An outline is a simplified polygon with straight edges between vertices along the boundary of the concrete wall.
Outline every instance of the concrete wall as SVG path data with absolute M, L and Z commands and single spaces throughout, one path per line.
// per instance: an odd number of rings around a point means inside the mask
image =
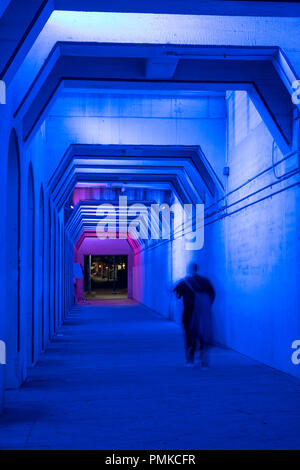
M 300 377 L 300 370 L 291 362 L 292 342 L 299 338 L 300 326 L 299 305 L 297 292 L 300 272 L 300 214 L 298 209 L 300 200 L 299 175 L 292 172 L 298 165 L 297 154 L 276 167 L 276 178 L 273 168 L 260 176 L 255 176 L 272 165 L 273 140 L 246 94 L 241 92 L 228 96 L 228 151 L 226 164 L 231 169 L 226 186 L 227 194 L 249 180 L 254 179 L 239 190 L 234 192 L 218 205 L 207 209 L 204 248 L 200 251 L 190 252 L 184 251 L 182 239 L 160 245 L 136 255 L 136 268 L 141 279 L 141 289 L 136 288 L 136 298 L 158 312 L 179 322 L 181 305 L 172 298 L 170 285 L 185 275 L 187 265 L 192 259 L 198 263 L 200 273 L 210 278 L 216 289 L 217 295 L 214 308 L 215 341 L 278 369 Z M 278 161 L 283 157 L 274 146 L 273 161 Z M 217 207 L 221 207 L 226 202 L 228 208 L 210 217 Z
M 216 224 L 221 226 L 217 233 L 211 233 L 215 228 L 211 226 L 207 237 L 215 240 L 214 258 L 217 264 L 207 271 L 214 273 L 219 291 L 225 293 L 225 309 L 219 301 L 216 310 L 216 318 L 220 318 L 223 327 L 218 330 L 218 339 L 223 343 L 266 364 L 299 376 L 300 371 L 291 361 L 291 344 L 299 336 L 300 328 L 299 306 L 297 300 L 297 286 L 300 272 L 299 227 L 300 216 L 298 208 L 300 196 L 299 174 L 292 174 L 285 180 L 283 176 L 298 167 L 298 155 L 294 156 L 285 163 L 277 166 L 275 170 L 277 176 L 281 175 L 283 180 L 277 179 L 273 169 L 258 177 L 253 177 L 272 165 L 273 139 L 257 116 L 253 108 L 243 93 L 237 93 L 228 99 L 229 139 L 228 165 L 230 168 L 227 189 L 231 191 L 249 179 L 254 178 L 248 185 L 228 197 L 227 204 L 233 204 L 238 200 L 247 196 L 245 200 L 228 208 L 228 214 L 239 211 Z M 283 155 L 273 150 L 273 162 L 278 161 Z M 252 196 L 248 195 L 266 187 L 267 188 Z M 226 268 L 226 272 L 220 265 L 220 261 Z
M 125 94 L 111 93 L 81 93 L 76 94 L 70 93 L 65 94 L 58 99 L 52 107 L 44 125 L 47 148 L 47 154 L 52 156 L 48 168 L 49 173 L 54 172 L 63 154 L 71 144 L 101 144 L 156 145 L 199 145 L 221 180 L 223 179 L 223 166 L 226 141 L 226 105 L 224 96 L 215 96 L 201 95 L 194 97 L 178 93 L 175 97 L 160 94 L 152 90 L 142 94 L 136 94 L 129 91 Z
M 72 287 L 69 281 L 72 274 L 71 242 L 63 231 L 63 220 L 49 201 L 47 186 L 47 161 L 44 157 L 44 136 L 42 128 L 33 144 L 29 149 L 23 145 L 19 127 L 12 131 L 11 109 L 9 105 L 0 108 L 1 116 L 0 132 L 1 136 L 1 179 L 6 182 L 1 186 L 0 195 L 4 210 L 1 229 L 1 248 L 0 252 L 1 266 L 0 278 L 3 289 L 0 322 L 0 340 L 5 341 L 7 352 L 6 365 L 0 365 L 0 411 L 3 401 L 5 388 L 18 388 L 26 378 L 28 369 L 36 363 L 41 353 L 47 346 L 50 339 L 60 326 L 73 301 Z M 17 182 L 17 165 L 11 162 L 16 158 L 11 150 L 10 141 L 14 134 L 20 169 L 19 189 Z M 15 240 L 19 229 L 20 244 L 19 251 Z M 51 227 L 49 216 L 49 205 L 50 203 Z M 20 280 L 18 285 L 18 268 L 20 273 Z

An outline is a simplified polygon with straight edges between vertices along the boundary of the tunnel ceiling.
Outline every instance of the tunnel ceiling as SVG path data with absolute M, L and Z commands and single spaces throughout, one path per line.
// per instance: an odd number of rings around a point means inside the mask
M 195 204 L 214 199 L 223 189 L 221 183 L 205 158 L 199 146 L 194 146 L 100 145 L 72 145 L 67 151 L 49 182 L 48 188 L 54 202 L 59 210 L 70 206 L 70 197 L 77 186 L 101 185 L 103 189 L 118 185 L 123 191 L 122 195 L 127 195 L 127 190 L 137 187 L 149 188 L 150 193 L 147 200 L 134 201 L 130 200 L 130 205 L 141 201 L 148 209 L 152 204 L 166 202 L 167 199 L 157 198 L 157 190 L 172 192 L 181 204 L 190 203 Z M 97 219 L 97 209 L 100 203 L 117 205 L 118 200 L 110 201 L 100 198 L 95 201 L 88 201 L 80 200 L 68 218 L 66 227 L 75 243 L 84 232 L 95 232 L 99 216 Z M 139 244 L 144 244 L 144 240 L 140 240 Z
M 89 239 L 94 239 L 98 236 L 97 235 L 96 231 L 84 231 L 75 244 L 76 250 L 79 250 L 84 240 Z M 142 243 L 138 240 L 132 239 L 128 233 L 127 232 L 126 236 L 124 235 L 123 239 L 126 239 L 130 247 L 134 253 L 136 253 L 141 249 Z
M 150 45 L 99 44 L 59 42 L 53 48 L 29 87 L 19 99 L 14 115 L 23 119 L 23 137 L 25 142 L 46 117 L 49 107 L 53 103 L 64 87 L 75 90 L 80 87 L 99 88 L 102 82 L 110 81 L 126 87 L 129 81 L 135 84 L 149 83 L 151 85 L 159 83 L 181 86 L 189 85 L 190 89 L 201 89 L 214 91 L 247 90 L 250 94 L 271 132 L 281 146 L 289 146 L 292 140 L 293 104 L 290 97 L 292 89 L 288 89 L 280 76 L 277 48 L 235 48 L 182 47 Z
M 114 0 L 107 2 L 101 2 L 99 7 L 99 0 L 87 0 L 83 2 L 78 0 L 32 0 L 28 3 L 21 0 L 2 0 L 0 8 L 0 31 L 1 37 L 5 37 L 5 32 L 9 27 L 10 39 L 0 57 L 1 78 L 6 74 L 12 65 L 13 60 L 20 63 L 55 10 L 96 12 L 100 10 L 104 12 L 132 12 L 160 14 L 205 15 L 218 15 L 261 16 L 282 16 L 282 8 L 284 4 L 284 16 L 289 17 L 298 17 L 300 13 L 300 6 L 297 1 L 283 2 L 273 2 L 251 1 L 251 11 L 247 2 L 227 1 L 216 1 L 196 2 L 192 0 L 181 0 L 174 2 L 166 0 L 154 0 L 150 2 Z
M 92 0 L 81 2 L 74 0 L 33 0 L 25 4 L 23 0 L 7 0 L 0 10 L 0 36 L 5 37 L 9 27 L 10 39 L 5 43 L 0 59 L 0 79 L 5 80 L 13 108 L 14 118 L 20 129 L 25 148 L 29 148 L 35 135 L 57 101 L 62 100 L 70 93 L 79 93 L 83 90 L 96 93 L 104 89 L 181 92 L 198 94 L 202 92 L 224 94 L 231 90 L 244 90 L 248 92 L 274 139 L 283 152 L 289 152 L 292 143 L 294 106 L 291 100 L 292 84 L 297 75 L 279 47 L 240 45 L 238 39 L 234 45 L 222 46 L 216 34 L 216 44 L 197 45 L 203 41 L 201 24 L 211 20 L 194 14 L 224 14 L 222 28 L 226 31 L 226 24 L 231 21 L 230 15 L 250 13 L 244 2 L 198 2 L 197 7 L 193 1 L 165 2 L 125 2 L 113 0 L 107 5 L 102 5 L 99 13 L 99 2 Z M 180 204 L 213 201 L 225 189 L 199 146 L 85 145 L 74 142 L 61 157 L 60 163 L 49 179 L 48 191 L 58 210 L 67 208 L 74 189 L 81 184 L 102 184 L 107 186 L 117 183 L 126 189 L 136 185 L 171 191 Z M 68 218 L 67 225 L 74 243 L 87 232 L 95 232 L 96 202 L 80 200 Z M 267 15 L 266 2 L 253 2 L 252 14 Z M 177 37 L 172 30 L 178 19 L 176 15 L 158 15 L 162 14 L 187 14 L 179 18 L 182 24 Z M 144 13 L 153 13 L 151 28 L 143 28 Z M 300 12 L 300 5 L 293 4 L 289 14 L 297 16 Z M 272 15 L 281 15 L 280 5 L 272 4 Z M 125 17 L 131 27 L 121 28 Z M 156 199 L 150 198 L 145 202 L 148 207 Z M 115 16 L 105 16 L 105 12 L 117 12 Z M 142 13 L 134 16 L 128 12 Z
M 96 230 L 99 223 L 99 201 L 91 202 L 81 201 L 74 210 L 71 217 L 66 224 L 66 228 L 69 232 L 74 245 L 84 233 L 96 234 Z M 147 233 L 146 225 L 144 221 L 143 217 L 148 218 L 152 204 L 156 204 L 156 201 L 144 201 L 143 204 L 146 207 L 141 209 L 140 215 L 142 216 L 141 223 L 141 231 L 142 235 L 145 234 L 145 240 L 142 236 L 135 239 L 130 228 L 130 223 L 136 218 L 135 214 L 127 214 L 128 226 L 126 231 L 115 230 L 118 237 L 124 236 L 123 237 L 131 240 L 136 249 L 146 243 Z M 102 200 L 101 208 L 106 213 L 106 222 L 108 226 L 113 225 L 116 219 L 120 217 L 122 210 L 119 206 L 117 201 L 107 201 L 105 204 Z M 142 201 L 130 201 L 130 205 L 135 204 L 140 204 Z M 156 225 L 153 229 L 159 234 L 159 229 Z M 107 233 L 103 238 L 109 238 L 109 229 Z M 112 205 L 114 207 L 114 211 L 110 210 Z
M 110 181 L 154 183 L 167 183 L 171 186 L 182 203 L 190 203 L 205 202 L 207 193 L 213 198 L 219 190 L 223 190 L 222 184 L 219 180 L 199 147 L 194 146 L 151 146 L 143 145 L 139 146 L 121 145 L 72 145 L 65 154 L 49 183 L 49 189 L 58 208 L 61 209 L 66 202 L 78 182 L 105 182 Z

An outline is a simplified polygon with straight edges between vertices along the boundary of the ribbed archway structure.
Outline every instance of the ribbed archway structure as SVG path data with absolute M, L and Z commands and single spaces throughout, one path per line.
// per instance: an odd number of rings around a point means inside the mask
M 0 319 L 0 339 L 6 344 L 7 364 L 0 367 L 0 410 L 4 405 L 4 390 L 18 388 L 56 335 L 75 304 L 84 305 L 83 279 L 76 278 L 76 264 L 84 271 L 84 255 L 128 256 L 128 296 L 174 322 L 180 323 L 181 306 L 172 300 L 172 287 L 183 277 L 190 262 L 197 262 L 202 274 L 210 278 L 217 291 L 214 313 L 215 342 L 299 378 L 299 369 L 290 361 L 291 345 L 300 327 L 297 290 L 300 273 L 299 233 L 299 105 L 297 85 L 300 74 L 300 46 L 295 40 L 299 32 L 300 5 L 295 2 L 289 9 L 280 2 L 252 2 L 205 2 L 125 2 L 113 0 L 108 5 L 90 0 L 36 0 L 29 2 L 6 0 L 0 8 L 0 75 L 1 85 L 0 104 L 1 179 L 0 196 L 3 212 L 3 228 L 0 232 L 0 275 L 3 288 L 3 314 Z M 182 211 L 185 204 L 194 209 L 189 228 L 190 236 L 197 221 L 196 206 L 203 207 L 203 243 L 196 249 L 187 249 L 183 235 L 184 224 L 164 208 Z M 161 226 L 170 220 L 169 238 L 161 236 Z M 163 213 L 156 219 L 153 214 L 153 206 Z M 272 337 L 267 347 L 264 339 Z

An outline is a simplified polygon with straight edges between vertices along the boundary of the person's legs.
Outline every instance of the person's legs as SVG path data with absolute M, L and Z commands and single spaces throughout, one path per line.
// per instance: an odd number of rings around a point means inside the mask
M 194 360 L 196 345 L 194 339 L 187 330 L 186 329 L 184 333 L 185 345 L 186 365 L 192 365 L 194 364 Z
M 200 343 L 200 363 L 201 361 L 202 368 L 207 368 L 209 364 L 209 346 L 205 341 L 203 338 L 201 338 Z

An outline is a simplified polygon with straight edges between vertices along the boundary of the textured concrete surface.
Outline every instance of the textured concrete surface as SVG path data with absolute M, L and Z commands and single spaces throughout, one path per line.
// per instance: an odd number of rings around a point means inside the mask
M 132 301 L 99 301 L 93 305 L 76 308 L 36 367 L 31 370 L 28 380 L 19 391 L 6 391 L 6 410 L 0 418 L 0 449 L 159 449 L 274 448 L 300 448 L 299 422 L 300 416 L 300 381 L 229 350 L 213 349 L 211 366 L 208 371 L 203 371 L 198 367 L 191 369 L 183 368 L 183 353 L 181 332 L 179 327 Z

